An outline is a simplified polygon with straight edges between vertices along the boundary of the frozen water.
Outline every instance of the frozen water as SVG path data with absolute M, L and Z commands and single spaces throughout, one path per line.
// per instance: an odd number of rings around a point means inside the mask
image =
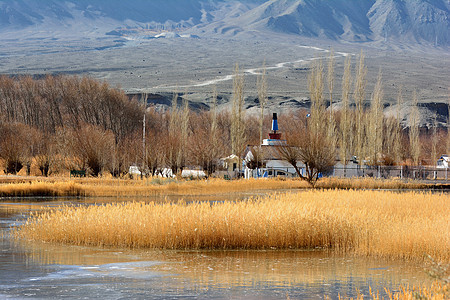
M 354 297 L 356 288 L 366 294 L 369 286 L 382 292 L 384 287 L 389 287 L 395 290 L 401 284 L 414 284 L 426 282 L 427 278 L 421 267 L 409 263 L 336 256 L 316 251 L 179 251 L 112 249 L 103 248 L 66 246 L 36 243 L 18 243 L 10 240 L 8 234 L 4 234 L 0 242 L 0 298 L 25 299 L 65 298 L 70 299 L 138 299 L 197 298 L 236 299 L 245 298 L 257 299 L 294 298 L 304 299 L 318 298 L 323 299 L 325 295 L 337 300 L 337 295 Z M 2 214 L 0 207 L 0 229 L 18 217 L 13 214 Z

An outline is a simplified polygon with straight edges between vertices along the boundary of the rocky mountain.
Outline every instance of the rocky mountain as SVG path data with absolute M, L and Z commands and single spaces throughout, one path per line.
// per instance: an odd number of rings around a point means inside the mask
M 65 34 L 70 40 L 87 37 L 92 38 L 101 38 L 110 32 L 117 30 L 127 33 L 126 29 L 163 30 L 169 31 L 190 28 L 196 25 L 208 21 L 208 12 L 202 7 L 207 7 L 201 0 L 136 0 L 130 1 L 110 0 L 106 1 L 100 0 L 0 0 L 0 37 L 4 36 L 11 38 L 11 32 L 18 32 L 13 37 L 27 38 L 31 37 L 46 38 L 56 37 L 63 38 Z
M 421 43 L 432 45 L 448 46 L 450 42 L 450 1 L 444 0 L 415 0 L 411 1 L 399 0 L 373 0 L 359 1 L 337 0 L 330 1 L 320 0 L 270 0 L 238 16 L 228 19 L 226 23 L 222 21 L 210 25 L 214 32 L 224 32 L 223 28 L 234 27 L 236 32 L 272 30 L 276 32 L 309 37 L 349 42 L 399 42 L 412 44 Z
M 45 24 L 47 22 L 60 23 L 64 25 L 72 25 L 74 21 L 89 20 L 98 20 L 98 24 L 107 19 L 115 21 L 119 24 L 146 23 L 146 22 L 163 24 L 169 22 L 194 25 L 199 23 L 202 17 L 202 5 L 200 0 L 153 0 L 149 1 L 143 0 L 124 1 L 116 0 L 79 0 L 75 1 L 47 0 L 4 0 L 0 2 L 0 24 L 3 30 L 7 30 L 23 28 L 28 26 Z
M 248 32 L 271 32 L 347 42 L 381 42 L 435 45 L 447 47 L 450 43 L 449 29 L 450 25 L 450 0 L 332 0 L 217 0 L 135 0 L 131 1 L 109 0 L 0 0 L 0 33 L 32 28 L 37 31 L 68 30 L 77 31 L 81 34 L 96 32 L 101 35 L 118 29 L 131 28 L 174 30 L 191 30 L 197 34 L 220 35 L 233 36 Z

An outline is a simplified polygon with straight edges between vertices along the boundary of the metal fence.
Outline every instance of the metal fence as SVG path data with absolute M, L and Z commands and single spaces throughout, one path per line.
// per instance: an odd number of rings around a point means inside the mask
M 437 168 L 421 166 L 358 166 L 356 167 L 335 167 L 329 176 L 342 177 L 358 177 L 389 178 L 412 179 L 429 180 L 449 180 L 449 168 Z
M 381 178 L 385 179 L 392 178 L 406 179 L 429 180 L 442 180 L 446 181 L 450 180 L 450 170 L 447 168 L 437 168 L 421 166 L 349 166 L 345 167 L 341 166 L 336 166 L 327 174 L 323 175 L 327 177 L 338 177 L 345 178 L 364 177 Z M 285 168 L 282 167 L 278 168 L 265 168 L 258 172 L 254 170 L 248 175 L 255 178 L 261 177 L 260 173 L 262 174 L 266 171 L 269 173 L 268 177 L 286 176 L 291 177 L 296 177 L 295 169 L 291 167 Z M 304 168 L 300 168 L 302 173 L 305 172 Z

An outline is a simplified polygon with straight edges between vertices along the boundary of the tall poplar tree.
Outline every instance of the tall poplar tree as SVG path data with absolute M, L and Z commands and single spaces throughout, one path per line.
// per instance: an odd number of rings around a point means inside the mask
M 382 153 L 383 131 L 383 119 L 384 119 L 382 102 L 383 98 L 382 79 L 382 74 L 380 69 L 377 80 L 372 97 L 372 101 L 368 123 L 369 123 L 368 133 L 369 155 L 371 163 L 375 166 L 378 162 L 378 154 Z
M 394 150 L 393 148 L 395 162 L 398 164 L 403 160 L 403 155 L 401 140 L 402 140 L 402 136 L 401 129 L 402 131 L 400 116 L 401 108 L 403 104 L 402 87 L 400 87 L 398 92 L 397 99 L 396 120 L 397 120 L 396 125 L 394 139 Z
M 413 102 L 411 107 L 410 116 L 410 130 L 409 134 L 410 142 L 410 152 L 414 165 L 419 165 L 420 150 L 419 137 L 419 113 L 417 104 L 418 104 L 417 92 L 415 90 L 413 93 Z
M 236 63 L 234 72 L 233 83 L 233 90 L 231 130 L 231 135 L 232 153 L 236 155 L 240 158 L 245 146 L 245 128 L 244 119 L 245 115 L 244 106 L 244 74 L 242 74 L 239 68 L 239 64 Z M 240 161 L 239 163 L 239 170 L 240 168 Z
M 351 146 L 350 139 L 352 135 L 352 128 L 350 122 L 351 122 L 350 117 L 351 118 L 349 111 L 351 83 L 352 80 L 351 75 L 351 57 L 352 56 L 348 55 L 345 60 L 344 71 L 342 82 L 342 101 L 341 116 L 340 129 L 341 133 L 340 140 L 340 151 L 339 153 L 340 159 L 345 168 L 348 161 L 347 156 Z
M 336 132 L 336 123 L 334 118 L 333 103 L 334 80 L 334 64 L 335 66 L 334 52 L 335 51 L 331 50 L 328 62 L 327 83 L 329 95 L 329 99 L 330 105 L 329 110 L 329 117 L 327 129 L 327 137 L 330 143 L 332 148 L 336 148 L 338 140 Z
M 355 139 L 356 146 L 356 154 L 359 162 L 362 166 L 366 153 L 366 140 L 365 127 L 364 106 L 366 83 L 367 68 L 364 64 L 364 60 L 365 58 L 362 50 L 361 50 L 359 63 L 356 72 L 356 77 L 355 86 L 354 97 L 356 108 L 356 141 Z
M 265 61 L 264 61 L 261 74 L 257 77 L 258 98 L 259 102 L 260 110 L 259 122 L 260 144 L 261 145 L 263 141 L 263 133 L 264 119 L 264 115 L 265 105 L 267 101 L 267 86 L 266 69 L 266 65 Z

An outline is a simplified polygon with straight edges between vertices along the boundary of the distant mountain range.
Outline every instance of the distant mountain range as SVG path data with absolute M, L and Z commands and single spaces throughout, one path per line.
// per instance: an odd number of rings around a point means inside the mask
M 109 32 L 115 31 L 119 34 L 130 34 L 123 29 L 171 31 L 190 31 L 198 35 L 217 35 L 234 36 L 252 32 L 259 34 L 267 32 L 302 36 L 312 38 L 329 39 L 342 42 L 399 43 L 447 47 L 450 45 L 450 0 L 262 0 L 132 0 L 127 1 L 117 0 L 0 0 L 0 38 L 5 32 L 34 31 L 51 35 L 53 31 L 77 33 L 81 36 L 87 33 L 102 36 Z

